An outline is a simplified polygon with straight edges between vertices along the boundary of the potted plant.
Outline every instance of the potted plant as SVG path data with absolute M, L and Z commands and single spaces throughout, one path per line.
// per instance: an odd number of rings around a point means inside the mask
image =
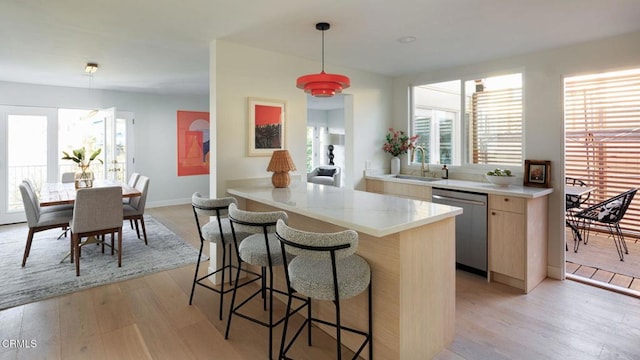
M 75 188 L 92 187 L 94 178 L 93 173 L 90 169 L 91 161 L 96 160 L 96 157 L 101 153 L 101 148 L 99 148 L 92 153 L 88 158 L 86 155 L 86 149 L 82 147 L 83 148 L 72 150 L 72 156 L 64 150 L 62 160 L 71 160 L 78 164 L 79 169 L 76 173 L 75 178 Z M 101 159 L 97 159 L 100 163 L 104 163 Z
M 382 148 L 386 152 L 390 153 L 393 157 L 391 160 L 391 174 L 397 175 L 400 170 L 400 161 L 398 157 L 400 155 L 405 154 L 410 150 L 415 149 L 415 142 L 419 135 L 415 135 L 410 137 L 400 130 L 395 130 L 389 127 L 389 131 L 386 136 L 386 140 Z

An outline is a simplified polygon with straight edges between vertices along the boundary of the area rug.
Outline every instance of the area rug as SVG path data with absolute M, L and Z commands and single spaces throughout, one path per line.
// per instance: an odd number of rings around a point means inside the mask
M 135 231 L 131 229 L 128 222 L 123 223 L 123 244 L 122 267 L 117 267 L 117 255 L 111 256 L 110 249 L 105 246 L 105 254 L 101 253 L 99 245 L 90 245 L 83 247 L 80 265 L 80 277 L 75 276 L 75 265 L 67 258 L 65 262 L 60 262 L 70 251 L 69 237 L 56 238 L 61 234 L 61 229 L 54 229 L 41 232 L 35 234 L 29 258 L 24 269 L 21 265 L 28 230 L 26 226 L 0 233 L 0 310 L 57 296 L 92 287 L 129 279 L 157 272 L 171 269 L 196 262 L 198 250 L 193 247 L 151 216 L 145 215 L 145 222 L 148 239 L 148 245 L 138 238 Z

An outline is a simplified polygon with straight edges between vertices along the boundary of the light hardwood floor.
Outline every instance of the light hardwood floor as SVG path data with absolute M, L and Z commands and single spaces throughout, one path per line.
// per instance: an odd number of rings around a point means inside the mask
M 232 359 L 266 359 L 266 329 L 234 317 L 229 341 L 224 339 L 225 320 L 217 320 L 218 297 L 203 289 L 196 290 L 193 306 L 187 305 L 195 264 L 177 269 L 154 274 L 0 311 L 0 359 Z M 528 295 L 500 284 L 488 284 L 483 278 L 463 272 L 457 272 L 456 339 L 437 359 L 640 359 L 640 300 L 571 281 L 546 280 Z M 190 206 L 174 206 L 146 210 L 194 246 L 199 244 Z M 314 346 L 310 348 L 301 342 L 292 354 L 298 359 L 334 359 L 334 347 L 330 338 L 317 330 L 314 334 Z M 11 347 L 13 339 L 36 345 L 28 348 Z M 149 233 L 149 241 L 153 241 L 153 235 Z M 417 353 L 415 359 L 423 359 Z M 0 237 L 4 227 L 0 227 Z

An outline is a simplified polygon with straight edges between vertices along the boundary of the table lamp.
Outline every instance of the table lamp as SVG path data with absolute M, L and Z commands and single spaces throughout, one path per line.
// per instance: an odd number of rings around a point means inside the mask
M 289 150 L 277 150 L 273 152 L 269 165 L 268 164 L 267 171 L 275 173 L 272 176 L 272 183 L 274 187 L 279 188 L 285 188 L 289 186 L 291 181 L 290 178 L 289 171 L 293 171 L 296 170 L 295 164 L 293 162 L 288 151 Z

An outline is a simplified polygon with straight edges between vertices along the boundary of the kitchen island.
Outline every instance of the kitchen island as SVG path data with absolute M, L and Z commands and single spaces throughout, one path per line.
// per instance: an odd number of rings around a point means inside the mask
M 271 186 L 241 186 L 229 188 L 227 192 L 237 198 L 241 208 L 253 211 L 285 210 L 289 215 L 289 225 L 302 230 L 318 232 L 333 232 L 351 229 L 358 231 L 360 240 L 357 253 L 368 261 L 372 269 L 374 357 L 378 359 L 429 359 L 448 346 L 453 340 L 455 331 L 455 217 L 463 212 L 460 208 L 421 201 L 315 184 L 297 183 L 288 188 L 275 189 Z M 363 329 L 367 327 L 366 307 L 366 293 L 341 303 L 344 325 Z M 320 317 L 333 318 L 333 304 L 329 302 L 317 302 L 314 309 Z M 353 349 L 357 340 L 343 335 L 343 343 Z M 328 334 L 334 334 L 333 330 L 328 330 Z M 284 288 L 280 278 L 278 283 Z

